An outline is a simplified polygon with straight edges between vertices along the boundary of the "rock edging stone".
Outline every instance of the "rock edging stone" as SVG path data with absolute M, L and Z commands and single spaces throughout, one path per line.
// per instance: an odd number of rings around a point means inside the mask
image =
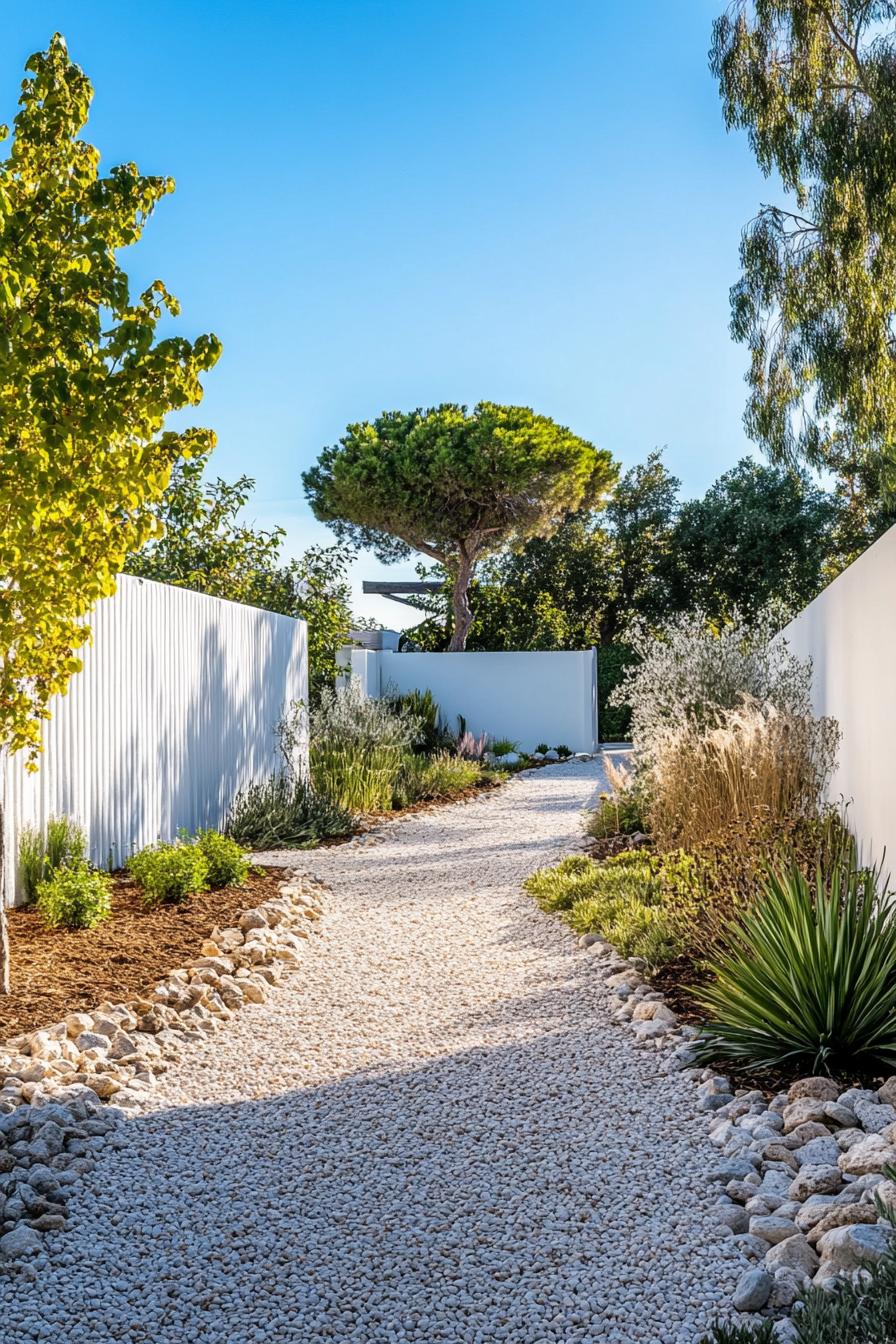
M 664 1070 L 681 1071 L 697 1083 L 698 1109 L 709 1116 L 709 1140 L 720 1150 L 720 1162 L 709 1179 L 722 1188 L 718 1200 L 720 1234 L 732 1237 L 750 1264 L 740 1277 L 732 1299 L 736 1310 L 780 1317 L 774 1330 L 781 1339 L 790 1339 L 788 1314 L 811 1286 L 829 1289 L 839 1280 L 860 1276 L 869 1262 L 881 1259 L 896 1236 L 884 1210 L 896 1210 L 896 1182 L 889 1180 L 885 1170 L 896 1165 L 896 1074 L 877 1089 L 840 1089 L 831 1078 L 803 1077 L 771 1098 L 761 1091 L 734 1087 L 728 1078 L 698 1064 L 693 1044 L 701 1029 L 680 1022 L 646 976 L 646 963 L 637 958 L 624 959 L 601 937 L 590 933 L 579 938 L 580 946 L 589 949 L 611 995 L 619 1001 L 611 1019 L 632 1032 L 635 1046 L 670 1051 Z
M 297 962 L 322 915 L 325 884 L 311 876 L 286 869 L 276 896 L 245 912 L 235 926 L 213 930 L 196 957 L 158 982 L 148 995 L 115 1004 L 107 1002 L 92 1012 L 72 1012 L 62 1021 L 0 1044 L 0 1263 L 23 1263 L 42 1252 L 44 1235 L 65 1228 L 68 1190 L 94 1166 L 95 1154 L 122 1119 L 148 1099 L 157 1078 L 179 1058 L 188 1043 L 210 1040 L 243 1004 L 264 1002 L 269 990 Z

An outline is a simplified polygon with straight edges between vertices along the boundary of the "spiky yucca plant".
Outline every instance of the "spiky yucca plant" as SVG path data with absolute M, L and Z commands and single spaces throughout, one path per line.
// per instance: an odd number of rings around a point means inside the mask
M 697 994 L 709 1015 L 701 1050 L 704 1057 L 819 1074 L 896 1069 L 896 914 L 877 871 L 858 867 L 854 844 L 825 873 L 819 868 L 811 882 L 796 867 L 767 875 L 757 902 L 727 926 L 728 949 L 709 964 L 715 981 Z

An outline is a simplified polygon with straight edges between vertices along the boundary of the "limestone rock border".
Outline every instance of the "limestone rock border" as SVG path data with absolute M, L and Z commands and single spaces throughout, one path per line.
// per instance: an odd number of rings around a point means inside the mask
M 720 1150 L 720 1160 L 708 1179 L 718 1187 L 719 1234 L 734 1238 L 748 1262 L 732 1297 L 736 1310 L 777 1317 L 775 1336 L 788 1341 L 794 1332 L 787 1316 L 811 1286 L 830 1288 L 839 1280 L 860 1275 L 889 1250 L 895 1235 L 885 1210 L 896 1212 L 896 1184 L 885 1172 L 896 1165 L 896 1075 L 877 1089 L 846 1089 L 826 1077 L 803 1077 L 770 1098 L 758 1089 L 735 1088 L 727 1077 L 697 1064 L 693 1044 L 701 1029 L 680 1023 L 661 992 L 651 986 L 643 960 L 622 958 L 611 944 L 591 933 L 578 939 L 595 956 L 595 967 L 619 1005 L 611 1019 L 632 1032 L 635 1046 L 670 1051 L 663 1071 L 681 1071 L 697 1084 L 699 1110 L 708 1115 L 710 1142 Z
M 150 1096 L 157 1077 L 175 1063 L 189 1043 L 208 1041 L 245 1003 L 261 1003 L 288 967 L 300 961 L 303 949 L 324 912 L 321 897 L 329 888 L 311 875 L 285 869 L 276 896 L 246 911 L 232 928 L 214 929 L 197 956 L 159 981 L 149 995 L 114 1004 L 108 1001 L 92 1012 L 75 1012 L 47 1028 L 31 1031 L 0 1045 L 0 1264 L 24 1261 L 42 1252 L 44 1234 L 65 1228 L 68 1190 L 94 1166 L 96 1152 L 120 1121 Z

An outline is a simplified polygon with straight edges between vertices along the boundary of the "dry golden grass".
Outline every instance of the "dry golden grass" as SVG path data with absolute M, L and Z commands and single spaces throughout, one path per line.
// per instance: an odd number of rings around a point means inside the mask
M 745 697 L 740 708 L 722 711 L 713 729 L 686 722 L 666 732 L 657 745 L 651 770 L 648 817 L 650 828 L 660 850 L 681 847 L 689 850 L 729 837 L 740 828 L 746 836 L 767 824 L 776 825 L 818 816 L 824 787 L 833 767 L 838 737 L 834 721 L 782 713 L 771 704 Z

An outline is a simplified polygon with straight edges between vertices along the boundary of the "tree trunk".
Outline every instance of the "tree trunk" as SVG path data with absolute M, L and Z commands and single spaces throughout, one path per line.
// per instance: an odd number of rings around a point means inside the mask
M 7 897 L 5 875 L 6 871 L 5 854 L 5 814 L 3 804 L 2 790 L 5 773 L 5 754 L 0 753 L 0 994 L 10 994 L 10 963 L 8 933 L 6 914 L 6 901 Z
M 469 595 L 469 589 L 476 561 L 471 561 L 462 553 L 459 559 L 453 587 L 452 600 L 454 627 L 448 648 L 449 652 L 464 651 L 473 616 Z

